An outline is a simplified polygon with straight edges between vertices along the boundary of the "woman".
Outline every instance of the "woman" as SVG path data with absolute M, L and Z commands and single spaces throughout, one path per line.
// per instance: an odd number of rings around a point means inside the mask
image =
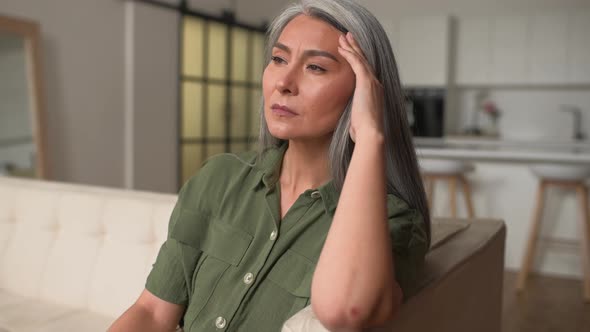
M 355 330 L 382 324 L 394 316 L 404 297 L 412 292 L 412 282 L 429 246 L 429 214 L 403 107 L 402 94 L 392 51 L 382 27 L 370 13 L 350 0 L 303 1 L 288 8 L 273 23 L 269 32 L 266 67 L 263 76 L 263 99 L 259 153 L 236 156 L 226 154 L 212 158 L 183 187 L 170 221 L 168 240 L 163 244 L 144 291 L 134 305 L 114 323 L 110 331 L 171 331 L 180 323 L 186 331 L 278 331 L 286 320 L 309 304 L 322 324 L 331 331 Z

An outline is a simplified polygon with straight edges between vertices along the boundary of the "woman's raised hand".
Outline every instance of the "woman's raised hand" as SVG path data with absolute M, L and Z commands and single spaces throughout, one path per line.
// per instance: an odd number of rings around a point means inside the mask
M 350 32 L 339 37 L 339 52 L 348 62 L 351 66 L 356 76 L 356 83 L 352 102 L 350 132 L 350 135 L 355 144 L 358 137 L 365 134 L 372 135 L 383 136 L 383 86 L 376 78 L 372 68 L 368 63 L 360 47 Z

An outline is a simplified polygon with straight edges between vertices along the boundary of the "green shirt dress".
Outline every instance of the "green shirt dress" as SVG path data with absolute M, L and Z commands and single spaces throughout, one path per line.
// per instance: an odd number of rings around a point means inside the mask
M 235 155 L 223 154 L 209 159 L 197 174 L 184 184 L 170 219 L 167 239 L 161 248 L 146 283 L 146 289 L 165 301 L 186 306 L 183 322 L 185 332 L 204 331 L 278 332 L 285 321 L 310 303 L 311 280 L 338 202 L 339 193 L 330 182 L 320 187 L 307 190 L 299 196 L 282 220 L 280 216 L 280 187 L 277 180 L 281 163 L 287 144 L 280 147 L 267 151 L 256 164 L 256 153 Z M 392 241 L 397 281 L 406 295 L 411 293 L 416 274 L 422 265 L 428 246 L 423 218 L 419 212 L 394 195 L 387 195 L 388 223 Z

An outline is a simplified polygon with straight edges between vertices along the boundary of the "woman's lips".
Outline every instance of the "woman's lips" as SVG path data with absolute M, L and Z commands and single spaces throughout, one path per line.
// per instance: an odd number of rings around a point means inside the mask
M 271 111 L 275 114 L 279 116 L 289 117 L 293 117 L 298 115 L 298 114 L 294 112 L 286 106 L 279 105 L 277 104 L 273 104 L 271 107 Z

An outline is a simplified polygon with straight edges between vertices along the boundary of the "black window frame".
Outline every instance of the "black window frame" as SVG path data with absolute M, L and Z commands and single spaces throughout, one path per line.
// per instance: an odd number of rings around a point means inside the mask
M 188 8 L 187 0 L 182 0 L 178 6 L 153 0 L 136 0 L 134 1 L 148 4 L 179 12 L 178 30 L 178 56 L 177 121 L 177 189 L 180 189 L 186 179 L 183 178 L 183 162 L 184 158 L 183 147 L 188 144 L 199 144 L 201 156 L 199 160 L 203 161 L 208 157 L 207 152 L 208 144 L 224 144 L 224 152 L 230 152 L 233 144 L 246 144 L 250 149 L 257 138 L 252 135 L 252 112 L 259 112 L 252 107 L 253 102 L 251 93 L 251 89 L 261 89 L 261 83 L 254 83 L 254 76 L 262 73 L 254 73 L 251 66 L 253 53 L 253 33 L 265 34 L 269 23 L 265 22 L 258 26 L 243 23 L 236 20 L 233 12 L 229 10 L 224 10 L 220 16 L 216 16 Z M 203 60 L 201 77 L 183 74 L 184 52 L 183 38 L 184 28 L 184 20 L 194 18 L 203 20 L 204 26 L 202 54 Z M 203 111 L 201 115 L 201 137 L 195 138 L 184 138 L 182 130 L 183 120 L 183 86 L 185 82 L 201 83 L 202 94 L 201 105 Z M 210 23 L 224 24 L 226 28 L 225 79 L 208 78 L 208 31 Z M 223 86 L 225 90 L 225 104 L 224 109 L 226 121 L 224 125 L 225 134 L 220 137 L 209 137 L 207 128 L 208 104 L 208 95 L 207 91 L 210 86 Z M 246 57 L 246 81 L 232 80 L 233 28 L 249 30 Z M 232 91 L 234 87 L 242 87 L 247 88 L 245 113 L 247 111 L 245 129 L 246 136 L 232 136 L 232 116 L 231 112 L 232 98 Z

